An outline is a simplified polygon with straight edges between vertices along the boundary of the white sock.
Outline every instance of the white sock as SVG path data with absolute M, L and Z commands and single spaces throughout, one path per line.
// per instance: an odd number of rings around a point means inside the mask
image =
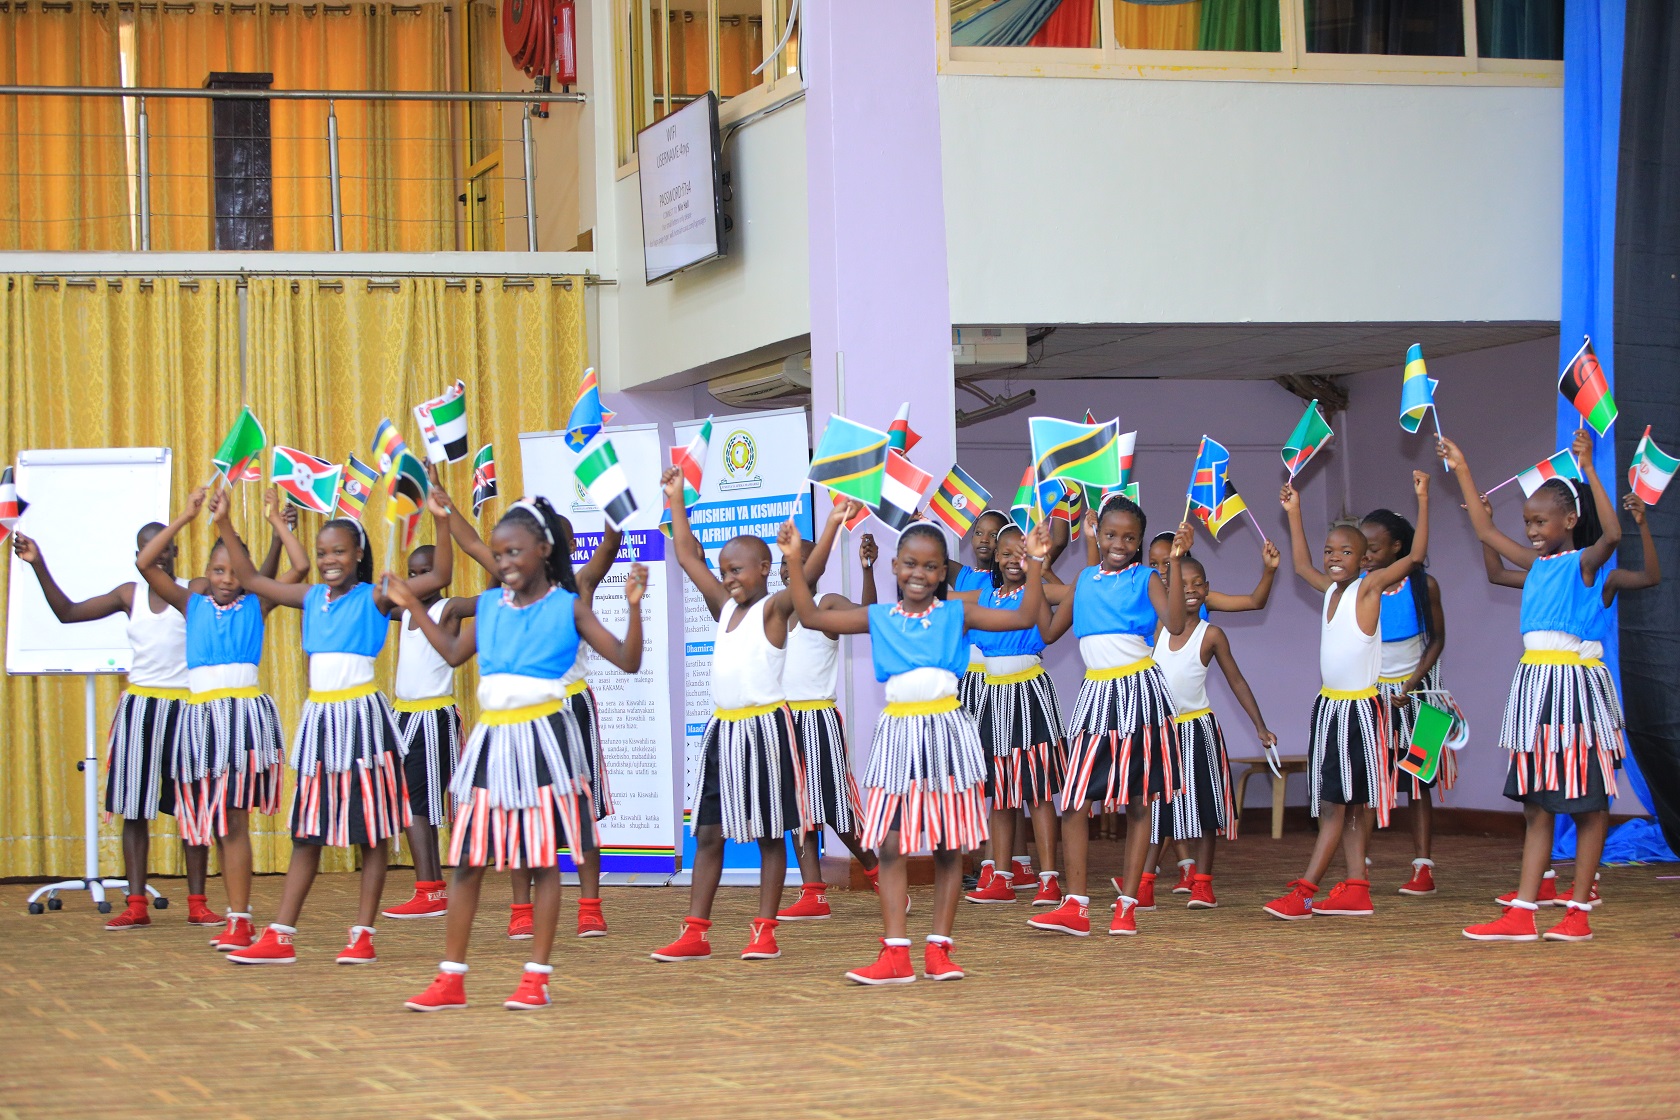
M 552 973 L 553 969 L 552 965 L 540 964 L 533 962 L 527 962 L 524 967 L 525 972 L 533 972 L 548 975 Z
M 909 947 L 911 943 L 908 938 L 885 938 L 884 943 L 889 946 L 896 947 Z
M 1187 858 L 1178 861 L 1177 865 L 1181 870 L 1186 867 L 1194 867 L 1197 861 L 1193 858 Z
M 377 931 L 374 927 L 356 925 L 351 927 L 350 932 L 350 936 L 353 941 L 359 932 L 366 932 L 370 937 L 375 935 Z
M 1543 875 L 1543 879 L 1556 879 L 1556 874 L 1555 870 L 1548 870 Z
M 1582 903 L 1571 899 L 1566 905 L 1567 908 L 1580 910 L 1584 912 L 1589 912 L 1591 908 L 1590 903 Z
M 1130 905 L 1135 906 L 1138 900 L 1132 897 L 1123 894 L 1119 896 L 1119 901 L 1122 906 Z
M 241 919 L 250 920 L 252 915 L 248 912 L 239 912 L 228 910 L 226 916 L 230 919 Z
M 442 961 L 439 966 L 441 972 L 459 975 L 464 975 L 469 971 L 469 967 L 466 963 L 449 961 Z
M 1053 871 L 1044 871 L 1038 873 L 1038 878 L 1042 881 L 1051 879 L 1055 879 L 1059 877 L 1059 872 L 1051 870 Z
M 277 932 L 285 934 L 292 935 L 296 933 L 296 927 L 279 923 L 270 923 L 268 928 Z
M 1538 907 L 1537 903 L 1533 902 L 1526 902 L 1520 899 L 1513 899 L 1509 905 L 1530 911 L 1537 911 Z
M 953 943 L 951 938 L 945 935 L 929 934 L 926 938 L 927 942 L 933 944 L 940 944 L 948 947 Z
M 1072 901 L 1081 906 L 1089 906 L 1089 897 L 1081 895 L 1067 895 L 1067 899 Z
M 1030 855 L 1012 856 L 1012 862 L 1018 863 L 1024 867 L 1030 867 L 1031 863 L 1031 859 Z
M 995 867 L 994 861 L 990 860 L 983 860 L 980 866 L 983 868 L 988 867 Z
M 1428 858 L 1420 858 L 1412 860 L 1414 867 L 1428 867 L 1432 868 L 1434 864 L 1432 860 Z

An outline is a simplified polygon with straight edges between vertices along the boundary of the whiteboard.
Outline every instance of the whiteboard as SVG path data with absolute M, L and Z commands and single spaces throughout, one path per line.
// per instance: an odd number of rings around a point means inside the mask
M 148 522 L 168 522 L 172 463 L 169 447 L 22 451 L 16 464 L 17 491 L 30 505 L 15 528 L 37 541 L 55 581 L 71 600 L 83 600 L 140 579 L 134 565 L 136 532 Z M 11 559 L 6 635 L 6 671 L 11 674 L 78 673 L 125 673 L 132 662 L 124 614 L 71 625 L 60 624 L 49 609 L 33 571 L 7 544 Z
M 527 496 L 545 496 L 560 514 L 572 522 L 576 531 L 603 531 L 604 517 L 574 474 L 576 462 L 610 438 L 637 507 L 625 527 L 630 530 L 657 528 L 664 507 L 660 479 L 667 464 L 660 445 L 658 424 L 606 426 L 579 454 L 566 446 L 565 431 L 520 433 L 521 468 Z

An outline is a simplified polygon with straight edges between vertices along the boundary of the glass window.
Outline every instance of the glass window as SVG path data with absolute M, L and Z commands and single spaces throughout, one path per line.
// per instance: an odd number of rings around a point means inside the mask
M 1564 0 L 1476 0 L 1478 55 L 1483 58 L 1545 60 L 1563 60 Z
M 1101 35 L 1096 0 L 951 0 L 951 45 L 955 47 L 1020 47 L 1101 48 Z
M 1445 56 L 1464 56 L 1464 7 L 1461 0 L 1304 0 L 1306 50 L 1316 53 Z
M 1112 0 L 1116 43 L 1122 49 L 1276 52 L 1281 51 L 1281 28 L 1278 0 Z

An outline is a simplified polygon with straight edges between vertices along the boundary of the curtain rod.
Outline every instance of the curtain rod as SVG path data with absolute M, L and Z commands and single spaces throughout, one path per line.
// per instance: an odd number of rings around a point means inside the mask
M 150 287 L 153 277 L 178 277 L 182 286 L 195 291 L 200 279 L 235 279 L 235 288 L 245 288 L 252 277 L 252 273 L 212 272 L 173 273 L 158 271 L 139 276 L 131 274 L 100 276 L 79 275 L 61 276 L 36 274 L 32 277 L 35 287 L 94 287 L 102 278 L 120 288 L 123 279 L 136 279 L 142 288 Z M 273 274 L 270 278 L 291 279 L 294 284 L 303 279 L 315 280 L 323 286 L 341 289 L 345 280 L 365 280 L 370 290 L 398 290 L 400 278 L 438 278 L 436 274 L 416 273 L 386 273 L 378 276 L 358 277 L 335 274 L 291 274 Z M 574 276 L 528 276 L 443 277 L 445 289 L 459 290 L 466 288 L 469 280 L 476 284 L 500 281 L 503 286 L 534 288 L 536 280 L 543 279 L 557 281 L 561 288 L 570 291 Z M 583 280 L 585 287 L 616 286 L 617 281 L 585 273 Z M 15 278 L 7 277 L 7 290 L 12 290 Z
M 148 87 L 0 85 L 0 96 L 142 97 L 247 100 L 318 100 L 527 103 L 559 102 L 584 103 L 587 97 L 582 93 L 531 92 L 511 93 L 429 91 L 318 90 L 259 90 L 237 89 L 213 90 L 178 87 Z

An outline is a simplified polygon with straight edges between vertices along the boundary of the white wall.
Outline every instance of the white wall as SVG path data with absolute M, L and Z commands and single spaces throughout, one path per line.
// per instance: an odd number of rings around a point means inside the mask
M 1562 153 L 1562 89 L 983 77 L 941 76 L 942 138 L 953 319 L 959 323 L 1555 320 L 1559 315 Z

